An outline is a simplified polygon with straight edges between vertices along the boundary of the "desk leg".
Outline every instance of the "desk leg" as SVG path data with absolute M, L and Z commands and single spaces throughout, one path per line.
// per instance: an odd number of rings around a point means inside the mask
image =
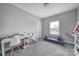
M 2 52 L 2 56 L 5 56 L 4 44 L 1 40 L 1 44 Z

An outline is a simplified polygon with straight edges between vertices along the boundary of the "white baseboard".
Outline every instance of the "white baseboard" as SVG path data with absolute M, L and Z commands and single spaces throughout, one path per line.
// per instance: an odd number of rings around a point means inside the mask
M 74 45 L 74 42 L 65 41 L 65 43 Z

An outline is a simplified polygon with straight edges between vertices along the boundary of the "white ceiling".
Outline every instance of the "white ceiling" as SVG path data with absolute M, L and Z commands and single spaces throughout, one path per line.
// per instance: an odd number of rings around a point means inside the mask
M 43 3 L 14 3 L 11 5 L 13 5 L 22 9 L 25 10 L 25 11 L 30 13 L 36 16 L 41 18 L 45 18 L 51 16 L 61 13 L 65 12 L 78 8 L 79 4 L 77 3 L 51 3 L 46 7 L 44 7 Z

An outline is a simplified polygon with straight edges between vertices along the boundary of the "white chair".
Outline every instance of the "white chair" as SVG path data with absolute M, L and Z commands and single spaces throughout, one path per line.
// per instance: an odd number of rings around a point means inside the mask
M 29 38 L 30 36 L 26 33 L 24 33 L 25 38 L 24 41 L 25 42 L 24 45 L 25 47 L 25 43 L 27 43 L 29 47 L 30 39 Z
M 38 40 L 37 36 L 34 34 L 32 36 L 32 41 L 36 43 Z
M 17 35 L 13 37 L 15 38 L 13 39 L 12 39 L 10 43 L 10 47 L 12 47 L 11 54 L 12 55 L 13 55 L 13 51 L 15 47 L 18 47 L 20 53 L 20 46 L 21 40 L 20 42 L 20 37 L 21 36 Z

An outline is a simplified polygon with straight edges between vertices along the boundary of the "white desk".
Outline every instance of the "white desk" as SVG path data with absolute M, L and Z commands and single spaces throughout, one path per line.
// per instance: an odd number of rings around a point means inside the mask
M 11 47 L 10 47 L 6 49 L 5 48 L 4 44 L 10 42 L 11 42 L 12 39 L 15 39 L 13 38 L 7 38 L 9 39 L 5 39 L 1 40 L 1 44 L 2 52 L 2 56 L 5 56 L 5 51 L 11 49 Z M 26 37 L 24 36 L 20 36 L 21 41 L 23 39 L 24 39 L 24 45 L 25 43 L 25 39 L 24 38 Z
M 2 56 L 6 55 L 5 54 L 5 48 L 4 44 L 10 42 L 12 40 L 10 39 L 6 40 L 8 39 L 3 39 L 2 41 L 1 39 L 1 44 L 2 52 Z

